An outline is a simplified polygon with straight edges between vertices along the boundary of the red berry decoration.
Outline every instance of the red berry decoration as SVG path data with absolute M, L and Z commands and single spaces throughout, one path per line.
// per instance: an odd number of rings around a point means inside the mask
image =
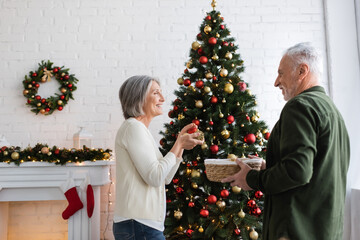
M 214 195 L 209 195 L 207 199 L 208 203 L 211 204 L 215 204 L 217 200 L 217 197 Z
M 200 216 L 205 218 L 209 216 L 209 211 L 205 209 L 201 209 L 200 212 Z
M 267 141 L 268 140 L 270 136 L 270 132 L 266 132 L 264 135 L 264 137 Z
M 200 125 L 200 121 L 198 119 L 194 119 L 192 122 L 196 124 L 198 127 Z
M 202 56 L 199 58 L 199 62 L 202 64 L 206 64 L 208 62 L 208 58 L 206 56 Z
M 186 235 L 190 238 L 191 238 L 192 234 L 194 231 L 195 230 L 189 229 L 186 231 Z
M 240 235 L 241 231 L 239 228 L 236 228 L 234 231 L 234 232 L 236 235 Z
M 255 198 L 260 199 L 262 198 L 264 194 L 260 191 L 256 191 L 255 194 Z
M 185 86 L 189 86 L 191 83 L 190 79 L 185 79 L 183 83 Z
M 200 89 L 204 87 L 204 82 L 202 80 L 198 80 L 197 82 L 196 80 L 195 86 Z
M 229 191 L 225 189 L 223 189 L 220 193 L 221 197 L 226 198 L 229 196 Z
M 191 134 L 196 132 L 197 130 L 197 128 L 195 127 L 190 128 L 187 132 L 187 133 Z
M 205 19 L 209 21 L 211 20 L 211 16 L 209 14 L 208 17 L 207 15 Z
M 256 140 L 256 136 L 254 134 L 250 133 L 248 134 L 244 137 L 244 142 L 250 145 L 250 144 L 254 144 Z
M 217 39 L 215 37 L 211 37 L 210 39 L 209 37 L 208 43 L 211 45 L 215 45 L 217 43 Z
M 232 124 L 234 121 L 234 117 L 231 115 L 230 114 L 227 118 L 227 120 L 228 124 Z
M 239 90 L 242 92 L 244 92 L 246 90 L 247 86 L 245 82 L 239 82 L 237 85 L 239 86 Z
M 218 101 L 217 97 L 216 96 L 212 96 L 210 100 L 212 104 L 216 104 Z
M 251 200 L 253 199 L 249 200 L 247 203 L 247 205 L 249 208 L 253 208 L 256 207 L 256 203 L 255 200 Z
M 211 145 L 210 148 L 210 150 L 212 154 L 216 154 L 219 150 L 219 149 L 218 145 Z

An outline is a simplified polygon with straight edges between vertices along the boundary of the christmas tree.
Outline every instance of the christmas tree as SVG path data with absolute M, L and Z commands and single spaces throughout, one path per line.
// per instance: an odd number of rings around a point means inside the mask
M 247 83 L 243 81 L 240 75 L 244 70 L 243 61 L 236 52 L 237 48 L 220 12 L 215 10 L 216 2 L 212 1 L 213 10 L 207 14 L 200 28 L 200 33 L 196 36 L 197 40 L 192 43 L 190 54 L 190 58 L 182 75 L 177 81 L 180 86 L 175 92 L 177 98 L 172 102 L 173 108 L 168 114 L 172 121 L 165 125 L 166 131 L 161 133 L 163 137 L 160 142 L 162 152 L 167 153 L 175 142 L 178 132 L 186 125 L 193 122 L 204 135 L 205 140 L 203 146 L 197 146 L 193 150 L 184 152 L 183 161 L 171 184 L 167 186 L 167 214 L 165 222 L 165 234 L 168 239 L 261 239 L 262 217 L 262 202 L 263 194 L 259 191 L 244 191 L 237 187 L 232 187 L 228 184 L 209 181 L 206 175 L 204 160 L 209 158 L 214 159 L 241 157 L 256 155 L 264 158 L 266 150 L 266 145 L 269 134 L 266 124 L 259 120 L 259 114 L 256 110 L 256 97 L 250 93 Z

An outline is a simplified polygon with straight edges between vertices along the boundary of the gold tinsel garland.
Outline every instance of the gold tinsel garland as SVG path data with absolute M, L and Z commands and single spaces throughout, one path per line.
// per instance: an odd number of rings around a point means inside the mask
M 77 149 L 73 148 L 69 149 L 65 148 L 60 148 L 56 146 L 50 147 L 45 144 L 41 144 L 37 143 L 34 147 L 28 147 L 22 150 L 20 147 L 13 147 L 15 146 L 7 147 L 5 146 L 0 149 L 0 162 L 11 163 L 18 165 L 24 162 L 45 162 L 54 163 L 58 165 L 63 165 L 67 163 L 73 163 L 87 161 L 110 160 L 112 150 L 108 149 L 104 150 L 101 148 L 89 148 L 84 145 L 82 149 Z

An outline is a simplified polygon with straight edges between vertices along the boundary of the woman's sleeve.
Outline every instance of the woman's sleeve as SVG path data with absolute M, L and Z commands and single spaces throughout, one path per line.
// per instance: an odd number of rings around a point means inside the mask
M 171 152 L 167 154 L 167 155 L 160 159 L 157 158 L 156 150 L 153 144 L 153 139 L 149 138 L 147 132 L 141 127 L 131 124 L 126 130 L 126 139 L 124 139 L 125 146 L 137 170 L 145 182 L 150 185 L 156 187 L 161 186 L 164 182 L 166 177 L 176 163 L 176 156 Z
M 170 171 L 166 177 L 165 182 L 165 184 L 170 184 L 173 178 L 177 171 L 179 166 L 182 161 L 182 158 L 176 158 L 176 164 L 172 167 Z M 170 151 L 168 154 L 171 153 Z

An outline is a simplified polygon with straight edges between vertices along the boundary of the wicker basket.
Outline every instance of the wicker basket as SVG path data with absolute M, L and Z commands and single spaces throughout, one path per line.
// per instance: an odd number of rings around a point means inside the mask
M 240 169 L 239 165 L 234 161 L 229 159 L 205 159 L 204 163 L 205 163 L 206 174 L 208 179 L 211 181 L 217 182 L 221 182 L 221 180 L 238 172 Z M 241 158 L 241 160 L 252 168 L 256 170 L 260 170 L 262 162 L 262 158 L 251 158 L 253 159 L 245 158 Z

